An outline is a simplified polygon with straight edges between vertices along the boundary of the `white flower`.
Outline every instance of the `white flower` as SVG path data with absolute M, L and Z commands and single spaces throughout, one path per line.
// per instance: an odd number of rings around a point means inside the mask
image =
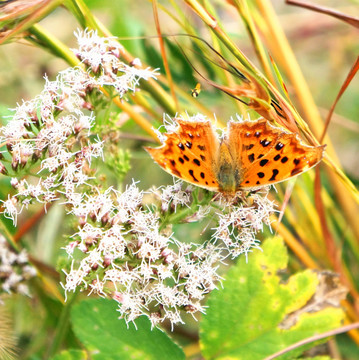
M 188 206 L 191 200 L 191 196 L 192 186 L 188 186 L 184 192 L 182 189 L 183 182 L 179 180 L 174 182 L 174 185 L 170 185 L 163 188 L 161 193 L 162 207 L 162 211 L 166 211 L 170 203 L 173 207 L 176 212 L 176 210 L 178 205 L 183 206 Z
M 2 139 L 1 137 L 1 142 L 8 141 L 12 142 L 14 140 L 24 138 L 22 137 L 27 136 L 28 132 L 25 127 L 25 122 L 22 120 L 14 117 L 14 119 L 8 122 L 7 125 L 1 128 L 1 132 L 3 135 Z
M 173 268 L 173 264 L 167 265 L 163 264 L 159 264 L 159 265 L 153 267 L 155 268 L 159 278 L 162 281 L 166 279 L 167 278 L 173 278 L 173 274 L 174 270 Z
M 71 242 L 66 246 L 61 249 L 65 249 L 66 253 L 71 257 L 73 256 L 73 253 L 75 249 L 78 245 L 77 241 L 73 241 Z
M 84 269 L 73 269 L 74 262 L 72 262 L 71 269 L 69 273 L 68 274 L 65 270 L 61 270 L 64 272 L 66 276 L 66 281 L 64 286 L 61 282 L 61 284 L 65 291 L 65 298 L 67 298 L 67 292 L 71 291 L 75 292 L 77 288 L 80 284 L 83 284 L 87 289 L 87 283 L 85 280 L 86 275 L 87 276 L 88 272 L 83 270 Z
M 92 289 L 91 290 L 88 295 L 91 295 L 93 292 L 97 294 L 102 297 L 105 297 L 104 288 L 105 282 L 99 280 L 98 274 L 96 280 L 95 280 L 88 286 Z
M 107 231 L 99 242 L 99 249 L 102 253 L 104 257 L 112 261 L 118 259 L 123 259 L 125 256 L 127 248 L 127 243 L 125 239 L 122 234 L 114 235 L 111 229 Z
M 15 226 L 17 223 L 17 218 L 18 214 L 20 214 L 23 208 L 23 206 L 18 207 L 18 200 L 14 197 L 10 197 L 10 195 L 8 195 L 8 200 L 4 201 L 0 200 L 3 204 L 4 210 L 4 216 L 12 220 Z

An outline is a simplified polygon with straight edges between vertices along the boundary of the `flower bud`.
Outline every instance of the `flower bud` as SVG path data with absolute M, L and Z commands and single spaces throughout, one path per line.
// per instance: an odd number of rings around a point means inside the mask
M 4 175 L 7 175 L 8 173 L 8 172 L 5 166 L 0 162 L 0 173 Z

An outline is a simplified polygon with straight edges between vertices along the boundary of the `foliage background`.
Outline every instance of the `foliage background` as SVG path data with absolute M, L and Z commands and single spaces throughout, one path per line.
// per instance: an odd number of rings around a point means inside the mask
M 321 115 L 325 117 L 358 54 L 357 29 L 329 16 L 286 5 L 281 1 L 273 1 L 273 5 L 305 78 Z M 13 108 L 17 102 L 34 97 L 43 87 L 43 75 L 54 78 L 58 72 L 68 66 L 65 62 L 40 48 L 20 40 L 0 46 L 0 110 L 3 115 L 8 114 L 7 108 Z M 125 1 L 93 0 L 85 2 L 89 8 L 123 44 L 127 50 L 153 67 L 160 67 L 161 74 L 165 75 L 154 24 L 151 1 Z M 318 216 L 314 205 L 312 177 L 308 175 L 298 179 L 291 202 L 283 218 L 283 224 L 289 235 L 283 229 L 279 233 L 303 246 L 304 250 L 290 244 L 289 274 L 307 267 L 316 267 L 320 269 L 333 269 L 330 256 L 326 253 Z M 6 304 L 12 315 L 15 329 L 20 341 L 18 346 L 23 359 L 44 358 L 54 336 L 62 306 L 57 300 L 45 294 L 46 290 L 35 281 L 33 285 L 35 296 L 31 299 L 18 298 Z M 329 135 L 344 170 L 354 184 L 359 185 L 358 99 L 359 81 L 354 79 L 336 107 L 329 130 Z M 172 76 L 179 89 L 181 108 L 195 112 L 200 105 L 225 121 L 238 111 L 238 103 L 229 97 L 202 81 L 202 91 L 198 100 L 191 99 L 190 94 L 198 79 L 174 41 L 167 39 L 167 54 Z M 358 261 L 358 239 L 352 224 L 348 221 L 327 179 L 324 175 L 322 180 L 327 190 L 324 200 L 330 229 L 335 240 L 336 250 L 353 289 L 346 305 L 351 304 L 349 322 L 357 321 L 359 315 L 355 311 L 357 285 L 359 280 Z M 49 265 L 48 274 L 61 268 L 64 255 L 62 249 L 67 224 L 62 209 L 54 205 L 47 215 L 35 221 L 30 228 L 21 238 L 21 243 L 37 261 Z M 133 140 L 123 140 L 120 147 L 131 150 L 131 169 L 123 182 L 128 183 L 132 178 L 141 180 L 140 187 L 144 189 L 172 182 L 171 178 L 158 169 L 155 164 L 149 164 L 148 157 L 141 147 L 149 142 Z M 209 2 L 208 7 L 214 6 L 227 33 L 237 45 L 256 65 L 260 67 L 244 26 L 234 8 L 225 2 Z M 196 34 L 210 42 L 215 41 L 204 24 L 189 6 L 180 1 L 174 3 L 165 1 L 161 3 L 168 11 L 167 15 L 159 9 L 162 34 L 173 34 L 186 32 L 169 16 L 175 14 L 175 3 L 186 17 L 184 24 L 192 26 Z M 40 22 L 42 26 L 68 46 L 75 47 L 73 32 L 80 26 L 75 18 L 65 8 L 58 8 Z M 220 83 L 230 82 L 224 73 L 208 61 L 213 55 L 209 50 L 207 55 L 193 49 L 190 40 L 177 38 L 191 63 L 213 81 Z M 343 359 L 355 359 L 358 355 L 358 334 L 350 336 L 341 335 L 330 344 L 332 353 L 339 353 Z M 294 87 L 276 54 L 276 43 L 266 45 L 280 69 L 293 102 L 301 115 L 306 105 L 298 101 Z M 173 335 L 177 340 L 190 347 L 197 341 L 198 324 L 189 320 L 189 325 L 184 329 L 177 329 Z M 357 1 L 321 1 L 320 3 L 352 15 L 359 14 Z M 178 227 L 179 237 L 196 237 L 202 229 L 203 225 L 189 224 L 184 227 Z M 69 327 L 66 327 L 65 348 L 78 347 L 79 343 Z M 129 120 L 122 129 L 126 133 L 134 133 L 149 138 L 145 133 Z M 9 179 L 0 178 L 1 197 L 5 198 L 10 188 Z M 163 111 L 159 105 L 152 102 L 159 118 L 150 120 L 156 125 L 160 123 Z M 32 208 L 29 213 L 24 213 L 20 224 L 41 210 Z M 278 201 L 282 201 L 285 187 L 279 187 Z M 311 266 L 302 259 L 306 256 L 313 260 L 315 266 Z M 301 188 L 305 188 L 309 198 L 303 201 Z M 231 56 L 226 49 L 220 48 L 226 58 Z M 353 195 L 348 192 L 348 202 L 352 201 Z M 55 286 L 56 282 L 50 282 L 49 287 Z M 163 88 L 170 93 L 166 83 Z M 354 213 L 359 208 L 354 206 Z

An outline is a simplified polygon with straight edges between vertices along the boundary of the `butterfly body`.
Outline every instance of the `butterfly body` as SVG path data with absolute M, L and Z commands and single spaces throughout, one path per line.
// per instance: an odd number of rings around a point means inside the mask
M 217 191 L 227 194 L 233 194 L 240 190 L 251 190 L 283 181 L 300 174 L 319 163 L 323 156 L 324 146 L 315 147 L 306 145 L 301 142 L 297 135 L 273 126 L 264 119 L 255 121 L 229 122 L 226 133 L 220 137 L 209 120 L 195 121 L 177 120 L 178 128 L 174 131 L 166 134 L 166 139 L 160 148 L 146 148 L 154 160 L 166 171 L 173 175 L 196 185 L 213 191 Z

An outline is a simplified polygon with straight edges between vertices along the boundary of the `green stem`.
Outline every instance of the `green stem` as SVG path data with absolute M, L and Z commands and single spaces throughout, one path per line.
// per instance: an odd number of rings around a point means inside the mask
M 78 291 L 76 291 L 65 304 L 61 313 L 56 329 L 55 336 L 51 345 L 48 350 L 48 352 L 46 358 L 50 358 L 55 354 L 57 353 L 64 338 L 68 330 L 69 324 L 70 311 L 73 303 L 77 297 L 78 293 Z
M 172 214 L 168 215 L 164 218 L 160 227 L 161 231 L 168 223 L 175 224 L 180 222 L 187 217 L 197 212 L 198 212 L 200 206 L 206 205 L 210 202 L 212 197 L 212 193 L 209 192 L 204 195 L 203 199 L 199 201 L 198 198 L 198 190 L 195 190 L 192 194 L 193 199 L 192 203 L 190 207 L 184 207 Z
M 0 221 L 0 228 L 1 232 L 4 236 L 7 241 L 12 247 L 16 252 L 19 252 L 20 250 L 18 246 L 15 241 L 14 242 L 13 236 L 10 232 L 6 226 L 3 221 Z
M 29 32 L 36 37 L 36 40 L 30 37 L 27 38 L 28 40 L 37 44 L 50 51 L 57 56 L 63 59 L 72 66 L 80 65 L 80 61 L 74 54 L 66 45 L 46 31 L 43 27 L 37 24 L 29 28 Z
M 168 216 L 166 220 L 166 224 L 169 223 L 175 224 L 180 222 L 187 217 L 192 214 L 199 210 L 197 204 L 195 204 L 190 207 L 181 209 L 181 211 L 173 213 L 172 215 Z
M 99 25 L 96 19 L 83 0 L 65 0 L 65 4 L 68 9 L 77 19 L 83 28 L 95 29 L 99 31 L 100 34 L 105 35 L 102 29 Z

